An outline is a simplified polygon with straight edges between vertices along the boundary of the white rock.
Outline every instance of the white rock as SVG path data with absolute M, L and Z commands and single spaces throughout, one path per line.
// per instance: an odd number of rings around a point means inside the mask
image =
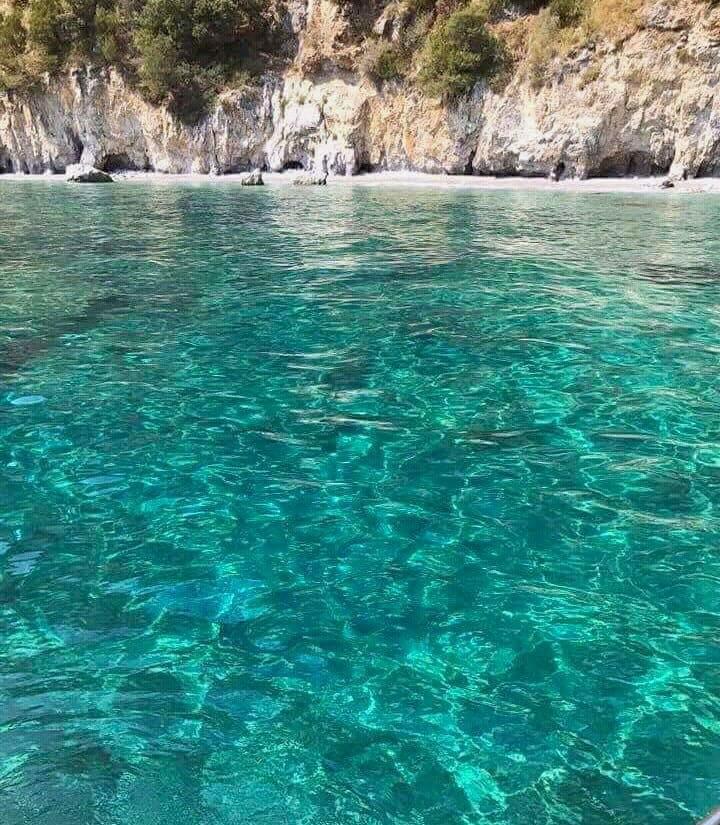
M 239 183 L 243 186 L 260 186 L 264 185 L 262 173 L 260 169 L 256 169 L 251 172 L 242 176 Z
M 65 177 L 67 182 L 84 183 L 108 183 L 113 182 L 112 176 L 105 172 L 94 167 L 82 164 L 74 164 L 67 167 Z
M 317 174 L 312 172 L 306 172 L 295 176 L 292 182 L 293 185 L 304 186 L 322 186 L 326 185 L 328 176 L 327 172 L 321 174 Z

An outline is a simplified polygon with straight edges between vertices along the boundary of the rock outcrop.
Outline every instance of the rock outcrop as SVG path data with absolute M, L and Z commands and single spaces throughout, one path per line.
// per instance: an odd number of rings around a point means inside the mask
M 66 172 L 66 181 L 76 183 L 112 183 L 113 179 L 111 175 L 106 172 L 91 166 L 80 164 L 74 164 L 67 167 Z
M 302 186 L 325 186 L 327 183 L 328 173 L 326 172 L 322 174 L 316 174 L 312 172 L 306 172 L 295 176 L 292 182 L 293 185 Z
M 264 182 L 262 172 L 260 169 L 256 169 L 251 172 L 241 177 L 240 182 L 241 186 L 263 186 Z
M 544 85 L 535 89 L 525 73 L 517 71 L 502 90 L 478 83 L 472 94 L 450 105 L 425 97 L 410 84 L 388 82 L 378 85 L 353 70 L 352 49 L 343 42 L 343 23 L 332 0 L 299 0 L 290 6 L 292 22 L 299 44 L 297 55 L 285 72 L 267 74 L 257 85 L 223 92 L 212 112 L 196 126 L 180 123 L 166 108 L 149 105 L 116 71 L 84 68 L 50 79 L 32 93 L 0 95 L 0 171 L 42 173 L 48 170 L 60 172 L 77 162 L 111 172 L 121 169 L 182 173 L 224 173 L 257 169 L 327 170 L 336 174 L 354 174 L 364 169 L 405 169 L 439 173 L 544 176 L 595 176 L 668 174 L 672 177 L 720 174 L 720 24 L 720 10 L 697 0 L 664 0 L 647 3 L 639 29 L 622 43 L 592 44 L 554 63 Z M 391 20 L 378 20 L 376 27 L 392 28 Z

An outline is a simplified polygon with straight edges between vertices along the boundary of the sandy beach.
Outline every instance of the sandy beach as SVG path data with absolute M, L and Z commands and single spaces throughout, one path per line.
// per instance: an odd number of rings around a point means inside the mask
M 567 179 L 555 182 L 545 178 L 469 176 L 432 174 L 405 171 L 367 173 L 354 176 L 329 176 L 328 186 L 378 186 L 517 191 L 575 192 L 588 194 L 637 193 L 670 195 L 707 193 L 720 195 L 720 178 L 701 178 L 674 182 L 674 188 L 662 188 L 664 177 L 640 178 L 619 178 Z M 154 172 L 122 172 L 113 174 L 116 182 L 172 184 L 183 183 L 223 185 L 238 184 L 246 172 L 223 175 L 186 174 L 169 174 Z M 28 181 L 52 183 L 65 183 L 64 175 L 34 175 L 9 173 L 0 175 L 0 181 Z M 266 186 L 290 186 L 298 173 L 293 171 L 262 173 Z

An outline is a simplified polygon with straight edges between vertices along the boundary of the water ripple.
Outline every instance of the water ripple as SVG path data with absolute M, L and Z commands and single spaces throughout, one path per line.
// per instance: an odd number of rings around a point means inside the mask
M 455 825 L 691 823 L 720 799 L 719 541 L 720 471 L 717 371 L 718 202 L 711 199 L 353 188 L 300 192 L 291 187 L 249 193 L 224 184 L 87 188 L 0 182 L 0 462 L 4 480 L 0 523 L 0 793 L 3 825 L 101 823 Z

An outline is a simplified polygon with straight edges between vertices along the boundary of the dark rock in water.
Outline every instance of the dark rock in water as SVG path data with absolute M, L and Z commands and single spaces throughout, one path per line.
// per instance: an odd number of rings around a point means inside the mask
M 675 187 L 675 185 L 674 181 L 668 178 L 668 179 L 663 180 L 660 185 L 661 190 L 662 189 L 671 189 Z
M 264 185 L 262 173 L 260 169 L 256 169 L 251 172 L 241 177 L 240 182 L 241 186 L 260 186 Z
M 112 176 L 101 170 L 91 166 L 82 164 L 76 164 L 67 167 L 66 174 L 66 181 L 80 183 L 108 183 L 113 182 Z
M 12 340 L 0 347 L 0 376 L 11 374 L 15 373 L 26 363 L 46 352 L 49 347 L 48 341 L 44 338 L 25 338 Z
M 559 161 L 554 167 L 549 176 L 549 178 L 552 182 L 556 182 L 560 181 L 563 177 L 565 173 L 566 169 L 566 165 L 563 161 Z
M 513 681 L 522 681 L 530 683 L 537 683 L 553 675 L 558 670 L 558 665 L 552 644 L 547 641 L 543 641 L 531 648 L 520 651 L 516 656 L 512 665 L 505 675 Z
M 305 186 L 316 185 L 322 186 L 326 185 L 328 176 L 327 172 L 323 172 L 322 174 L 316 174 L 312 172 L 307 172 L 296 176 L 293 180 L 293 184 Z
M 41 336 L 15 338 L 0 344 L 0 377 L 14 374 L 24 366 L 45 353 L 52 347 L 60 336 L 85 332 L 106 318 L 131 305 L 126 295 L 112 293 L 98 296 L 88 302 L 81 313 L 58 319 L 56 323 L 44 329 Z

